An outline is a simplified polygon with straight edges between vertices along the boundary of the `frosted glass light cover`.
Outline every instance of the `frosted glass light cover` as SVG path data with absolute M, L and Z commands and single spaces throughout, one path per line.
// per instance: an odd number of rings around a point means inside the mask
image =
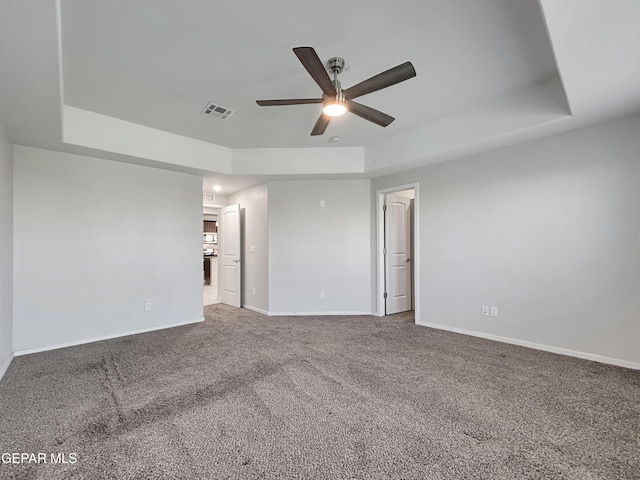
M 333 101 L 325 103 L 323 109 L 323 113 L 329 116 L 334 117 L 343 115 L 347 110 L 344 104 L 337 101 Z

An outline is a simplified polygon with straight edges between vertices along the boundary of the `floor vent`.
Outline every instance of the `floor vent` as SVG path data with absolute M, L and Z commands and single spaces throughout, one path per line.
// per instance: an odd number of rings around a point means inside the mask
M 234 111 L 216 104 L 209 102 L 201 112 L 204 115 L 222 120 L 227 120 L 234 112 Z

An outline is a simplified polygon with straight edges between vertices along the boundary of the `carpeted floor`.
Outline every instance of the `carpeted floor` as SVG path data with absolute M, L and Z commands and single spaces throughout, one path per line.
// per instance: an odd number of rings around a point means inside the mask
M 640 372 L 416 326 L 410 314 L 385 317 L 268 317 L 218 304 L 205 307 L 205 323 L 15 358 L 0 386 L 0 479 L 352 479 L 640 479 Z M 42 453 L 47 463 L 6 463 L 11 453 Z

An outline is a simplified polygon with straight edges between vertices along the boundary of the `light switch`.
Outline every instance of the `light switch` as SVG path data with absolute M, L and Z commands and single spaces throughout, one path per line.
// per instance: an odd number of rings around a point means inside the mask
M 255 253 L 256 251 L 256 247 L 255 245 L 251 245 L 250 247 L 250 251 L 251 253 Z

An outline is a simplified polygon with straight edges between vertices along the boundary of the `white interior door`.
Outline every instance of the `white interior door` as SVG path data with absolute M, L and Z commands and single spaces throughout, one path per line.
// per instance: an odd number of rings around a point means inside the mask
M 231 306 L 237 307 L 241 307 L 241 272 L 240 263 L 241 259 L 240 204 L 234 204 L 222 208 L 220 218 L 219 248 L 220 276 L 218 285 L 221 302 Z
M 386 195 L 385 226 L 385 288 L 386 296 L 385 309 L 386 315 L 410 310 L 412 305 L 411 296 L 412 291 L 411 284 L 411 264 L 410 251 L 411 244 L 410 231 L 410 205 L 411 199 L 390 193 Z

